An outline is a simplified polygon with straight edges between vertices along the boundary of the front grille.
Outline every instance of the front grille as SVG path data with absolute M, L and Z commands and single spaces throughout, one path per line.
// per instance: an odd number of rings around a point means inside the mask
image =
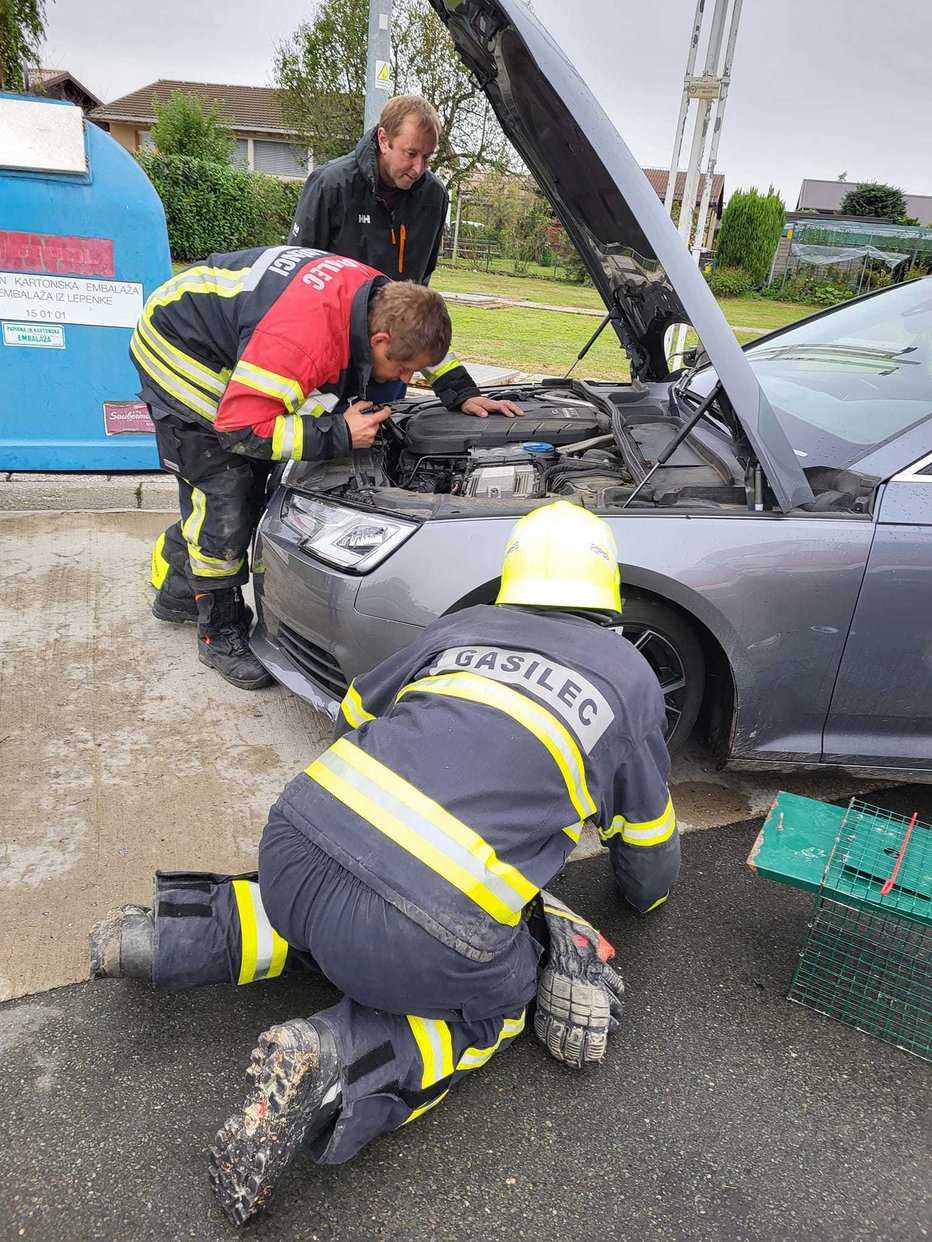
M 279 629 L 278 638 L 281 648 L 299 669 L 316 684 L 323 687 L 338 700 L 342 700 L 348 688 L 348 684 L 338 662 L 332 653 L 282 624 Z

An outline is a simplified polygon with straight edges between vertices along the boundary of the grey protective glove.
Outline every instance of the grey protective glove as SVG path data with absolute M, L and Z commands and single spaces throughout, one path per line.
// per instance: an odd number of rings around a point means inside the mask
M 599 932 L 552 895 L 542 890 L 540 899 L 550 941 L 548 959 L 539 982 L 534 1020 L 534 1032 L 555 1059 L 575 1069 L 601 1061 L 605 1056 L 609 1034 L 617 1029 L 622 1015 L 623 980 L 607 963 L 616 951 Z

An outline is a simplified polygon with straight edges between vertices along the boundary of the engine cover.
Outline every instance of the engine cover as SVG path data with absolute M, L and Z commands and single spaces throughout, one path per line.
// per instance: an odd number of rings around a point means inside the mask
M 513 418 L 492 414 L 485 420 L 449 411 L 439 405 L 418 412 L 408 419 L 404 427 L 408 451 L 418 455 L 436 455 L 453 456 L 464 455 L 473 447 L 486 449 L 528 441 L 542 441 L 555 445 L 566 445 L 601 434 L 608 429 L 609 420 L 593 406 L 582 402 L 572 404 L 534 399 L 518 401 L 525 412 L 522 418 Z

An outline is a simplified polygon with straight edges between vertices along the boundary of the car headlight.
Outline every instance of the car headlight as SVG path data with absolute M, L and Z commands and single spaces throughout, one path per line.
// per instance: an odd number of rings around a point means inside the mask
M 284 525 L 298 536 L 298 545 L 305 552 L 327 563 L 352 572 L 365 573 L 385 559 L 415 532 L 419 523 L 380 514 L 371 514 L 332 502 L 318 500 L 290 490 L 283 501 L 281 519 Z

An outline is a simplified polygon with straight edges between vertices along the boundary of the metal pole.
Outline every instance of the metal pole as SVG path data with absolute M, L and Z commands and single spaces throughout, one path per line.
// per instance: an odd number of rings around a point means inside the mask
M 679 231 L 689 247 L 692 235 L 692 217 L 698 186 L 699 172 L 707 136 L 711 101 L 700 98 L 696 115 L 692 145 L 680 211 Z M 704 77 L 714 77 L 717 72 L 728 4 L 728 0 L 716 0 L 714 9 L 704 72 Z
M 695 249 L 697 261 L 704 244 L 704 234 L 709 210 L 713 180 L 717 159 L 717 154 L 730 81 L 730 77 L 736 43 L 738 26 L 743 0 L 734 0 L 734 4 L 721 79 L 722 85 L 720 98 L 717 102 L 712 139 L 703 192 L 700 204 L 695 239 Z
M 664 203 L 667 214 L 671 214 L 680 157 L 683 141 L 689 104 L 689 85 L 693 72 L 698 46 L 700 31 L 703 19 L 705 0 L 697 0 L 692 33 L 689 47 L 680 109 L 676 127 L 674 144 Z
M 462 188 L 457 186 L 457 201 L 452 248 L 452 265 L 456 267 L 459 242 L 461 215 L 462 197 Z
M 692 144 L 687 169 L 678 225 L 678 230 L 687 246 L 691 246 L 693 227 L 693 212 L 698 186 L 699 172 L 708 132 L 710 100 L 700 98 L 695 118 Z M 729 0 L 715 0 L 715 4 L 706 55 L 704 78 L 713 77 L 717 72 Z M 681 324 L 677 329 L 674 347 L 670 359 L 681 358 L 685 347 L 686 327 Z
M 391 24 L 392 0 L 369 0 L 369 16 L 364 121 L 364 130 L 367 131 L 377 125 L 382 108 L 392 91 L 391 72 Z

